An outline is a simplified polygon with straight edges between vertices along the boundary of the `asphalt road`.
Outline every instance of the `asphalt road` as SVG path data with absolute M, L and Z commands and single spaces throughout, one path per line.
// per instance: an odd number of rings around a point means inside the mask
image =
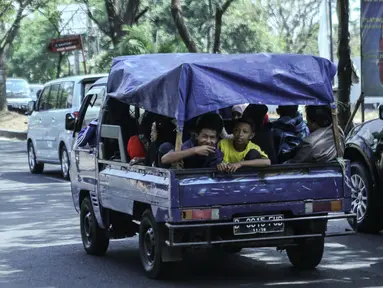
M 81 244 L 79 229 L 79 218 L 72 204 L 69 183 L 60 178 L 58 168 L 54 166 L 48 167 L 42 176 L 29 174 L 24 142 L 0 139 L 0 287 L 36 287 L 40 288 L 55 287 L 87 288 L 102 287 L 213 287 L 383 287 L 383 235 L 360 235 L 331 239 L 326 242 L 326 251 L 322 262 L 318 269 L 308 272 L 297 271 L 291 267 L 285 253 L 270 248 L 256 249 L 245 249 L 241 254 L 222 258 L 214 258 L 207 256 L 195 257 L 175 267 L 171 277 L 165 281 L 148 280 L 143 274 L 140 265 L 137 238 L 111 242 L 107 257 L 94 257 L 86 255 Z M 338 221 L 331 225 L 331 229 L 345 229 L 349 226 L 343 221 Z

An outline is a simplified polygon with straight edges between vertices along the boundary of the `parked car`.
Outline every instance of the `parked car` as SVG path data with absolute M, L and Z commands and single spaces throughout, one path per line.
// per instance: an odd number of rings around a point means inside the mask
M 29 85 L 27 81 L 23 79 L 13 78 L 8 78 L 6 81 L 6 95 L 8 110 L 12 111 L 18 111 L 25 112 L 27 109 L 28 103 L 32 100 L 30 96 L 30 89 Z
M 60 164 L 62 175 L 65 179 L 69 179 L 69 173 L 70 161 L 69 155 L 72 145 L 72 137 L 71 132 L 65 129 L 65 114 L 70 113 L 77 115 L 84 97 L 92 85 L 99 79 L 107 75 L 86 75 L 57 79 L 46 84 L 37 101 L 30 101 L 28 109 L 29 116 L 27 140 L 28 158 L 29 168 L 32 173 L 42 173 L 44 168 L 44 163 L 56 164 Z
M 346 140 L 346 146 L 344 158 L 351 160 L 351 181 L 353 185 L 352 196 L 351 212 L 357 214 L 356 223 L 354 226 L 359 232 L 374 233 L 381 231 L 383 228 L 383 219 L 381 211 L 383 207 L 383 193 L 381 193 L 382 188 L 383 172 L 382 168 L 379 164 L 381 157 L 380 153 L 377 153 L 379 145 L 382 141 L 373 136 L 383 131 L 383 107 L 379 106 L 380 118 L 368 121 L 354 127 L 348 134 Z
M 42 90 L 44 87 L 44 85 L 40 84 L 32 84 L 28 85 L 30 86 L 30 96 L 32 100 L 36 101 L 37 99 L 37 95 L 38 91 Z

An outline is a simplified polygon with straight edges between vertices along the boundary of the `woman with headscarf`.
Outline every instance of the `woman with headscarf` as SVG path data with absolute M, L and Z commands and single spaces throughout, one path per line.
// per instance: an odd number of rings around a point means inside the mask
M 242 118 L 244 112 L 246 108 L 249 104 L 240 104 L 238 105 L 234 105 L 232 108 L 232 122 L 240 118 Z M 227 131 L 224 127 L 220 135 L 220 138 L 225 139 L 232 139 L 234 135 L 227 133 Z

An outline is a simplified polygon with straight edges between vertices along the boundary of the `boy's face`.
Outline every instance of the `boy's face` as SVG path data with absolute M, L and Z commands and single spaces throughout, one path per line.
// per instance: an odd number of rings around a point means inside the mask
M 237 144 L 247 144 L 255 135 L 250 125 L 246 123 L 238 123 L 234 128 L 233 132 L 234 140 Z
M 214 147 L 216 146 L 218 138 L 217 136 L 217 132 L 213 130 L 207 129 L 202 129 L 198 135 L 197 133 L 196 141 L 197 139 L 198 146 L 206 145 Z

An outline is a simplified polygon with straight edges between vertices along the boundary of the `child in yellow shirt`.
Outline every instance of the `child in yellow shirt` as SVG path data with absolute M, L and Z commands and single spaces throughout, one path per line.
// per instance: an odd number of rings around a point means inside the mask
M 236 121 L 233 130 L 233 139 L 224 139 L 219 142 L 218 146 L 224 156 L 223 158 L 223 162 L 217 166 L 218 171 L 233 172 L 242 167 L 262 167 L 269 166 L 271 163 L 266 154 L 255 144 L 251 140 L 254 136 L 254 125 L 250 119 L 241 118 Z

